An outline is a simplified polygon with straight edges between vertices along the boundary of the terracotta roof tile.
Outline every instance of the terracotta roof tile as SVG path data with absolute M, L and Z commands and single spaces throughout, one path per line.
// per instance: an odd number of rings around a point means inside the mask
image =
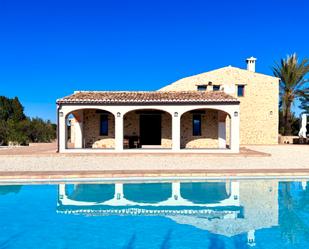
M 146 92 L 136 91 L 80 91 L 70 95 L 57 100 L 57 104 L 64 103 L 74 103 L 95 104 L 93 103 L 102 104 L 137 104 L 144 103 L 142 104 L 161 103 L 199 103 L 224 102 L 231 102 L 240 103 L 237 99 L 221 91 L 210 92 L 194 91 L 169 91 L 165 92 L 159 91 L 150 91 Z

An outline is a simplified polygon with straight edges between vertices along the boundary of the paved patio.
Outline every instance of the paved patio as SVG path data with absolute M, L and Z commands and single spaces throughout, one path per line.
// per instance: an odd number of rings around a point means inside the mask
M 206 154 L 204 149 L 186 149 L 181 152 L 173 152 L 169 149 L 151 149 L 147 148 L 141 149 L 128 149 L 121 153 L 117 152 L 112 149 L 70 149 L 70 151 L 66 153 L 56 153 L 57 149 L 57 143 L 40 143 L 38 144 L 30 144 L 30 146 L 10 147 L 0 147 L 0 156 L 15 156 L 19 155 L 30 156 L 36 156 L 47 155 L 52 157 L 65 155 L 74 157 L 79 156 L 118 156 L 122 157 L 127 156 L 148 156 L 149 153 L 153 156 L 190 156 L 194 155 L 209 156 L 234 156 L 238 157 L 259 156 L 270 156 L 270 154 L 263 152 L 256 151 L 245 147 L 240 148 L 240 153 L 230 153 L 226 154 L 223 150 L 221 154 L 219 149 L 214 149 L 212 153 L 210 148 Z
M 242 149 L 242 153 L 238 154 L 165 154 L 141 154 L 129 153 L 121 154 L 117 153 L 101 154 L 59 154 L 55 152 L 55 144 L 41 144 L 22 148 L 0 149 L 0 179 L 20 179 L 24 178 L 41 179 L 61 179 L 70 178 L 74 179 L 83 178 L 130 177 L 154 177 L 158 176 L 165 177 L 181 176 L 185 177 L 236 176 L 293 176 L 298 175 L 309 176 L 309 145 L 286 145 L 264 146 L 250 146 Z

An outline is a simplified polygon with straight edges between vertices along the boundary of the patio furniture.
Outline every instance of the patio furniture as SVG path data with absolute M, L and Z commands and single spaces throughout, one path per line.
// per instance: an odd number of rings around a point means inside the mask
M 125 137 L 123 143 L 124 149 L 128 149 L 129 147 L 129 139 Z
M 126 135 L 125 137 L 124 135 L 124 148 L 141 148 L 140 140 L 139 136 L 134 135 L 130 136 Z

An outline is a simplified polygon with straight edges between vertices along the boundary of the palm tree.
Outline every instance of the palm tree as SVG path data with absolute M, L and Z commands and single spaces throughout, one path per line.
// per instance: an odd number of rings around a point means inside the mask
M 283 117 L 284 135 L 291 135 L 292 129 L 291 127 L 292 123 L 292 117 L 291 108 L 295 100 L 300 98 L 304 96 L 309 93 L 309 89 L 306 85 L 309 79 L 305 79 L 305 75 L 309 72 L 309 59 L 303 59 L 299 63 L 297 53 L 293 53 L 295 54 L 290 55 L 285 59 L 281 59 L 280 63 L 276 63 L 273 68 L 273 72 L 276 77 L 280 78 L 280 107 L 283 113 Z
M 309 113 L 309 94 L 306 94 L 306 95 L 300 98 L 301 105 L 298 107 L 301 108 L 303 111 L 303 113 Z

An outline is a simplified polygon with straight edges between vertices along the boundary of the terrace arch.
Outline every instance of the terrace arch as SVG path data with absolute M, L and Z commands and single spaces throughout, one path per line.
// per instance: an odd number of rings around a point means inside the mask
M 67 149 L 81 149 L 85 148 L 100 149 L 115 149 L 115 115 L 106 108 L 75 108 L 69 111 L 65 115 L 65 130 L 66 134 L 65 139 L 65 145 Z
M 193 109 L 187 110 L 181 114 L 180 121 L 180 145 L 182 149 L 214 149 L 216 148 L 221 149 L 225 149 L 230 147 L 230 142 L 229 140 L 231 132 L 231 114 L 225 110 L 221 108 L 214 108 L 210 107 L 202 108 L 198 107 Z
M 133 108 L 133 110 L 127 111 L 123 116 L 123 123 L 124 145 L 124 149 L 133 148 L 166 148 L 172 149 L 172 115 L 167 110 L 156 108 L 146 108 Z

